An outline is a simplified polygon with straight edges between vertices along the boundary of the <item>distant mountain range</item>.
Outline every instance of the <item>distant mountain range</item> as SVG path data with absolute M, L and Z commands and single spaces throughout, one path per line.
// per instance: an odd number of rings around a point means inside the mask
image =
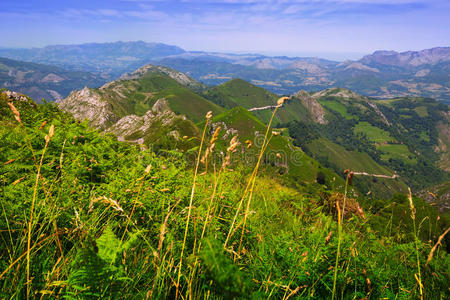
M 394 51 L 377 51 L 356 61 L 337 62 L 318 58 L 286 57 L 272 57 L 256 54 L 245 54 L 241 55 L 211 52 L 186 51 L 178 47 L 157 43 L 138 42 L 95 43 L 78 45 L 66 45 L 27 49 L 0 49 L 0 57 L 30 62 L 55 65 L 71 71 L 79 71 L 95 73 L 94 77 L 107 81 L 119 78 L 123 73 L 130 72 L 148 63 L 166 66 L 176 69 L 207 85 L 217 85 L 234 78 L 240 78 L 278 94 L 292 94 L 299 90 L 316 91 L 333 87 L 349 88 L 360 94 L 370 97 L 383 98 L 413 96 L 431 97 L 439 101 L 450 104 L 450 47 L 435 48 L 419 51 L 411 51 L 399 53 Z M 85 85 L 91 87 L 96 87 L 98 83 L 94 80 Z

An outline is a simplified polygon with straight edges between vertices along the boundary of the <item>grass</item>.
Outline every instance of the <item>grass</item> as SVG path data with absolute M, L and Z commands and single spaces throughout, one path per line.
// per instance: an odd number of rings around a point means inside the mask
M 320 138 L 311 142 L 308 146 L 311 152 L 315 154 L 316 159 L 324 158 L 325 157 L 330 165 L 334 166 L 336 172 L 339 173 L 346 169 L 350 169 L 356 171 L 363 171 L 375 174 L 381 174 L 392 175 L 394 171 L 385 166 L 381 165 L 372 159 L 367 153 L 355 151 L 348 151 L 343 147 L 324 138 Z M 364 190 L 365 193 L 371 191 L 378 195 L 392 193 L 392 191 L 401 191 L 406 192 L 407 188 L 405 184 L 401 181 L 396 181 L 380 179 L 374 182 L 373 180 L 367 178 L 366 180 L 367 190 Z
M 417 160 L 415 156 L 411 153 L 406 145 L 398 144 L 387 144 L 383 145 L 378 145 L 377 148 L 381 153 L 381 158 L 384 160 L 395 159 L 402 160 L 404 163 L 413 165 L 417 163 Z
M 329 100 L 325 98 L 322 98 L 318 100 L 320 104 L 321 104 L 327 108 L 333 110 L 337 112 L 343 117 L 349 120 L 355 118 L 355 116 L 349 114 L 345 105 L 336 100 Z
M 100 134 L 83 123 L 78 123 L 49 104 L 35 110 L 24 103 L 17 103 L 27 134 L 16 123 L 8 107 L 0 101 L 0 181 L 3 215 L 0 222 L 1 253 L 8 254 L 0 256 L 0 294 L 2 298 L 48 297 L 93 299 L 154 298 L 320 298 L 413 298 L 421 295 L 414 277 L 419 261 L 424 298 L 445 298 L 449 296 L 447 287 L 449 262 L 445 247 L 437 247 L 427 267 L 422 266 L 431 250 L 428 240 L 437 241 L 441 231 L 436 234 L 425 232 L 428 222 L 422 220 L 424 210 L 414 198 L 418 224 L 416 240 L 410 236 L 413 224 L 400 220 L 392 236 L 377 228 L 372 220 L 379 220 L 383 229 L 392 215 L 385 218 L 381 212 L 374 214 L 367 210 L 365 219 L 349 214 L 344 221 L 323 202 L 336 195 L 336 190 L 328 190 L 319 184 L 303 181 L 303 188 L 288 187 L 255 164 L 250 167 L 232 161 L 220 172 L 223 160 L 211 161 L 210 172 L 204 172 L 204 166 L 198 163 L 202 146 L 195 151 L 197 159 L 193 169 L 178 151 L 169 150 L 161 156 L 130 144 L 117 142 L 114 137 Z M 34 230 L 28 232 L 29 217 L 22 213 L 31 209 L 37 172 L 28 143 L 43 160 L 36 192 Z M 257 162 L 262 162 L 264 153 L 280 136 L 270 135 L 270 126 L 264 126 L 264 141 L 256 154 Z M 55 133 L 47 147 L 44 137 L 50 124 L 38 129 L 44 120 L 56 127 Z M 28 292 L 25 258 L 29 254 L 29 278 L 33 280 Z M 242 145 L 228 151 L 233 157 L 248 149 Z M 404 204 L 397 204 L 398 214 L 404 211 Z M 230 228 L 240 234 L 230 235 L 224 248 Z M 26 246 L 29 232 L 32 243 Z M 241 199 L 244 210 L 238 210 Z M 369 291 L 366 283 L 369 278 L 371 283 Z M 203 141 L 209 136 L 205 129 Z
M 428 111 L 426 106 L 419 106 L 415 108 L 414 107 L 414 111 L 420 116 L 418 117 L 424 118 L 428 116 Z
M 374 126 L 369 123 L 364 121 L 365 122 L 360 122 L 355 126 L 354 131 L 357 134 L 361 134 L 365 135 L 368 139 L 368 140 L 373 142 L 376 143 L 380 143 L 395 142 L 395 139 L 391 137 L 389 133 L 379 128 Z
M 112 109 L 114 113 L 121 117 L 132 114 L 142 115 L 152 108 L 154 104 L 158 99 L 165 98 L 168 102 L 170 107 L 174 112 L 185 115 L 194 122 L 198 122 L 202 120 L 207 112 L 211 111 L 215 114 L 222 113 L 224 109 L 197 94 L 187 87 L 182 85 L 173 79 L 165 75 L 156 73 L 150 73 L 138 79 L 114 82 L 111 86 L 95 91 L 101 94 L 103 99 L 112 105 Z M 122 98 L 121 94 L 126 96 Z

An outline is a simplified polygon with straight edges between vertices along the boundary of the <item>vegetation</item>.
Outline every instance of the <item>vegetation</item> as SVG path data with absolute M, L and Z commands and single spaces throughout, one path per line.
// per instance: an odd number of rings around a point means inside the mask
M 442 143 L 448 142 L 444 128 L 448 128 L 448 121 L 446 117 L 448 110 L 448 106 L 426 98 L 401 98 L 378 101 L 365 98 L 345 89 L 332 89 L 313 94 L 327 111 L 326 116 L 328 123 L 323 125 L 313 123 L 306 118 L 300 122 L 291 122 L 283 125 L 289 127 L 289 133 L 294 139 L 297 145 L 302 147 L 306 152 L 326 166 L 331 167 L 339 173 L 350 166 L 357 166 L 358 170 L 391 169 L 386 174 L 394 172 L 400 175 L 401 180 L 416 191 L 437 183 L 443 183 L 449 180 L 448 173 L 444 171 L 448 160 L 447 150 L 436 152 Z M 390 189 L 390 195 L 400 187 L 393 188 L 388 186 L 381 187 L 382 195 Z M 363 191 L 368 191 L 369 178 L 364 186 L 358 186 Z M 361 153 L 366 154 L 371 157 L 362 158 Z M 373 105 L 377 107 L 379 112 L 373 109 Z M 400 190 L 405 191 L 405 184 Z M 320 137 L 320 142 L 316 141 Z
M 439 236 L 448 226 L 444 217 L 439 218 L 436 211 L 420 199 L 398 195 L 391 199 L 358 205 L 349 186 L 361 177 L 348 172 L 344 194 L 320 184 L 302 179 L 303 185 L 296 188 L 287 187 L 261 165 L 264 151 L 283 142 L 282 135 L 272 135 L 269 127 L 256 128 L 265 134 L 254 164 L 250 167 L 227 158 L 236 156 L 248 147 L 238 148 L 231 134 L 222 141 L 231 142 L 221 159 L 212 161 L 208 168 L 199 161 L 206 148 L 212 149 L 214 133 L 209 133 L 210 114 L 203 125 L 205 129 L 200 148 L 190 150 L 196 155 L 195 173 L 185 154 L 175 150 L 160 151 L 159 155 L 132 144 L 118 142 L 114 136 L 101 134 L 86 124 L 77 122 L 50 104 L 36 106 L 30 101 L 13 101 L 0 94 L 0 183 L 1 195 L 0 294 L 2 298 L 64 297 L 69 299 L 114 298 L 262 298 L 375 298 L 410 298 L 443 299 L 450 297 L 448 286 L 450 263 L 446 241 L 434 248 Z M 244 110 L 238 108 L 225 115 L 218 116 L 216 121 L 230 118 L 243 123 Z M 260 122 L 247 115 L 253 126 L 260 126 Z

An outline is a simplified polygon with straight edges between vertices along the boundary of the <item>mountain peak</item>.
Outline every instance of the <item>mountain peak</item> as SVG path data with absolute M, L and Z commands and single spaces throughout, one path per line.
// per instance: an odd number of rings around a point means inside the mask
M 194 88 L 201 88 L 202 86 L 201 84 L 189 76 L 185 74 L 174 69 L 168 67 L 160 66 L 148 64 L 132 72 L 123 74 L 118 80 L 129 80 L 138 79 L 148 74 L 159 74 L 167 76 L 173 79 L 184 86 L 188 86 Z

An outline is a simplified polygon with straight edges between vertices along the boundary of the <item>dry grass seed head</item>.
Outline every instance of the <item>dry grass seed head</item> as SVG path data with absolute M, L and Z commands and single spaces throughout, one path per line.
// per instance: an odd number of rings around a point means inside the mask
M 22 120 L 21 120 L 19 111 L 16 108 L 13 103 L 9 102 L 8 101 L 8 105 L 13 113 L 16 120 L 18 122 L 22 124 Z
M 283 105 L 283 104 L 285 101 L 291 99 L 288 97 L 282 97 L 277 100 L 277 105 L 279 106 Z
M 39 130 L 42 130 L 45 126 L 47 123 L 47 121 L 42 121 L 44 122 L 40 125 Z

